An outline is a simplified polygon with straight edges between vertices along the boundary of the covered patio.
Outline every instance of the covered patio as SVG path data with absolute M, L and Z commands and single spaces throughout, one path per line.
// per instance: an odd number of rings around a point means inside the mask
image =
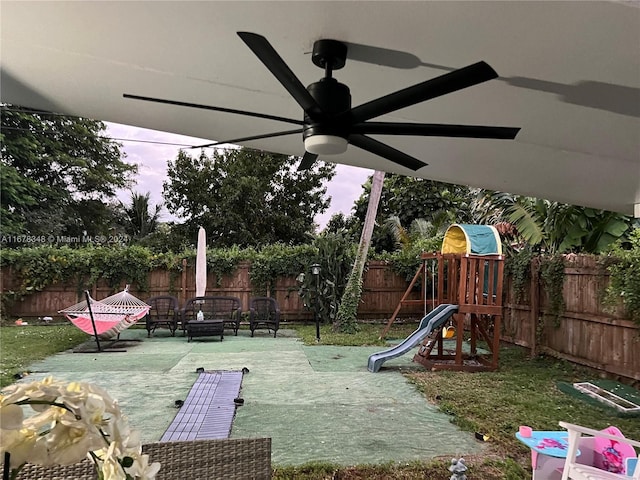
M 467 125 L 520 128 L 515 140 L 476 138 L 415 134 L 388 135 L 381 126 L 370 137 L 418 161 L 404 166 L 371 151 L 372 142 L 353 138 L 345 153 L 320 155 L 320 160 L 507 192 L 640 216 L 640 60 L 637 54 L 640 7 L 633 1 L 555 2 L 520 1 L 296 2 L 38 2 L 2 1 L 1 7 L 1 101 L 15 105 L 243 145 L 248 147 L 302 157 L 305 152 L 301 130 L 285 135 L 268 135 L 289 128 L 283 118 L 302 124 L 303 109 L 240 37 L 245 32 L 264 38 L 300 83 L 298 91 L 308 100 L 306 87 L 324 76 L 310 58 L 315 41 L 323 39 L 337 40 L 347 46 L 346 65 L 333 76 L 349 88 L 353 107 L 481 62 L 496 70 L 498 78 L 447 88 L 426 100 L 377 116 L 375 121 L 453 125 Z M 153 97 L 164 101 L 139 101 L 133 97 Z M 236 113 L 254 111 L 257 116 Z

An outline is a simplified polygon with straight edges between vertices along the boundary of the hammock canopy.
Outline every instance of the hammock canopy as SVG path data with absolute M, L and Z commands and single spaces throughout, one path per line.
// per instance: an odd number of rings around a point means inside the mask
M 452 224 L 446 231 L 443 242 L 441 251 L 443 254 L 448 253 L 462 253 L 480 255 L 502 254 L 502 245 L 498 231 L 493 226 L 481 225 L 459 224 Z
M 62 314 L 78 328 L 88 334 L 92 335 L 96 333 L 103 338 L 113 338 L 145 316 L 152 307 L 128 293 L 128 285 L 125 290 L 99 301 L 93 299 L 87 294 L 91 305 L 85 300 L 58 312 Z M 90 315 L 93 314 L 93 322 Z

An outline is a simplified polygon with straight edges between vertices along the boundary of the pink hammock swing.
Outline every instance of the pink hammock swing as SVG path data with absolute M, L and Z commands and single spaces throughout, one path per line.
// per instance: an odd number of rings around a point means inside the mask
M 78 328 L 88 334 L 107 339 L 113 338 L 145 316 L 151 307 L 128 292 L 128 284 L 123 291 L 99 301 L 92 299 L 87 290 L 85 294 L 86 300 L 58 312 L 62 314 Z

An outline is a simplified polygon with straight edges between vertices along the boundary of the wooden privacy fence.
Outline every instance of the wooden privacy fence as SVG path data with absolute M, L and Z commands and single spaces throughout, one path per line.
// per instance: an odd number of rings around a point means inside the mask
M 31 294 L 13 303 L 8 313 L 12 317 L 21 317 L 26 320 L 43 316 L 62 317 L 57 312 L 84 299 L 83 290 L 88 289 L 92 298 L 100 300 L 115 292 L 104 280 L 100 280 L 94 285 L 78 285 L 76 281 L 48 286 L 45 290 Z M 385 262 L 370 261 L 364 278 L 362 300 L 358 312 L 359 319 L 383 319 L 388 317 L 400 300 L 408 283 L 392 271 L 391 267 Z M 190 298 L 195 297 L 195 267 L 184 261 L 182 271 L 173 273 L 166 270 L 154 270 L 149 273 L 147 290 L 141 291 L 136 284 L 130 287 L 130 293 L 143 300 L 158 295 L 173 295 L 178 297 L 181 306 Z M 263 295 L 265 291 L 257 292 L 252 287 L 249 274 L 250 262 L 241 262 L 234 273 L 219 278 L 212 272 L 208 272 L 206 295 L 219 295 L 240 297 L 243 311 L 248 311 L 250 297 Z M 275 283 L 269 287 L 271 296 L 275 297 L 279 304 L 283 321 L 308 320 L 313 319 L 313 313 L 307 309 L 298 293 L 298 284 L 295 277 L 279 277 Z M 10 268 L 2 270 L 2 292 L 16 290 L 16 279 Z M 404 317 L 416 318 L 422 315 L 423 308 L 413 308 L 403 312 Z M 124 281 L 119 289 L 123 289 L 125 285 Z
M 573 255 L 565 258 L 563 289 L 564 310 L 558 316 L 553 313 L 551 307 L 551 295 L 538 280 L 539 260 L 534 258 L 531 267 L 531 280 L 518 301 L 514 291 L 512 278 L 505 278 L 505 294 L 502 339 L 531 349 L 532 354 L 545 353 L 615 375 L 640 380 L 640 326 L 624 318 L 623 308 L 619 307 L 611 311 L 602 305 L 602 297 L 609 280 L 607 270 L 598 261 L 597 257 Z
M 512 280 L 508 275 L 505 279 L 501 340 L 530 348 L 533 353 L 546 353 L 615 375 L 640 380 L 640 327 L 625 318 L 621 307 L 610 313 L 602 306 L 601 298 L 608 281 L 608 274 L 595 257 L 575 256 L 565 263 L 563 293 L 565 307 L 558 319 L 551 312 L 549 294 L 537 280 L 538 275 L 531 276 L 536 280 L 527 285 L 517 302 Z M 370 261 L 364 278 L 362 302 L 358 310 L 359 319 L 389 319 L 402 298 L 408 284 L 407 280 L 397 275 L 386 262 Z M 31 294 L 14 303 L 8 313 L 11 317 L 28 319 L 47 315 L 59 318 L 58 311 L 83 299 L 82 288 L 88 288 L 93 298 L 102 299 L 114 292 L 103 280 L 96 285 L 83 287 L 74 282 L 49 286 L 44 291 Z M 133 286 L 131 293 L 143 300 L 155 295 L 170 294 L 177 296 L 182 306 L 187 298 L 195 297 L 195 267 L 188 265 L 178 274 L 162 270 L 150 271 L 147 291 L 139 291 Z M 219 279 L 211 272 L 208 277 L 206 295 L 231 295 L 241 298 L 243 310 L 247 311 L 250 297 L 265 293 L 253 291 L 249 276 L 250 263 L 241 263 L 233 275 L 226 275 Z M 312 320 L 312 313 L 306 309 L 297 293 L 298 286 L 294 277 L 278 279 L 270 288 L 270 293 L 279 303 L 284 321 Z M 417 303 L 400 309 L 399 317 L 418 319 L 422 318 L 423 306 Z M 15 279 L 10 269 L 2 269 L 2 292 L 15 289 Z M 420 293 L 417 289 L 411 298 L 420 299 Z M 531 269 L 537 270 L 538 262 L 535 258 Z

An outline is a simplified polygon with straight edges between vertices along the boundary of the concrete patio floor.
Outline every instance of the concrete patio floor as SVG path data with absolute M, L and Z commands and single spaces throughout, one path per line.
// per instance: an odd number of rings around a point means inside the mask
M 367 357 L 382 347 L 305 346 L 291 330 L 280 330 L 276 339 L 259 330 L 252 339 L 247 331 L 241 329 L 237 337 L 228 332 L 222 342 L 217 338 L 200 338 L 190 342 L 178 332 L 173 338 L 164 330 L 157 331 L 153 338 L 146 338 L 146 329 L 130 329 L 122 333 L 127 352 L 77 353 L 69 351 L 52 356 L 31 366 L 32 374 L 23 381 L 34 381 L 50 374 L 59 379 L 88 381 L 102 386 L 117 399 L 133 427 L 141 431 L 143 443 L 158 441 L 176 415 L 175 400 L 184 400 L 197 377 L 196 368 L 208 370 L 250 370 L 244 376 L 240 393 L 245 402 L 237 409 L 231 432 L 231 438 L 272 437 L 272 464 L 277 465 L 297 465 L 311 461 L 328 461 L 345 465 L 394 461 L 426 460 L 439 455 L 455 456 L 480 452 L 483 447 L 470 433 L 461 431 L 449 422 L 450 417 L 438 411 L 400 373 L 401 368 L 422 368 L 411 362 L 413 352 L 388 362 L 380 372 L 374 374 L 367 371 Z

